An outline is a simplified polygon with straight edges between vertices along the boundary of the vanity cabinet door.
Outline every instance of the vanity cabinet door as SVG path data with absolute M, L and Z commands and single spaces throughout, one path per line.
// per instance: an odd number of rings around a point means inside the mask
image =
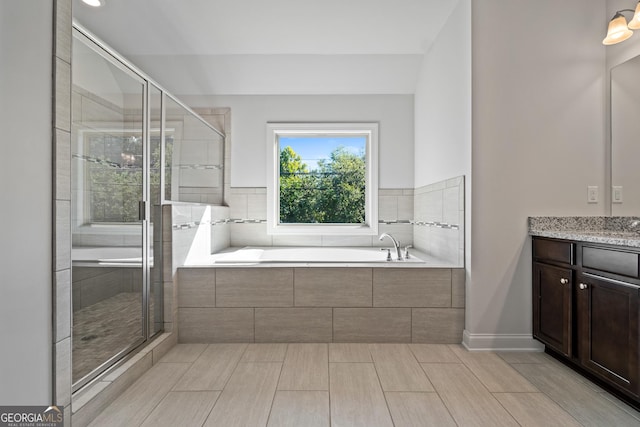
M 638 362 L 639 304 L 639 286 L 586 273 L 577 276 L 578 285 L 576 288 L 578 309 L 580 361 L 583 366 L 599 376 L 638 396 L 639 366 Z
M 567 357 L 571 357 L 572 309 L 572 282 L 573 270 L 535 262 L 533 266 L 533 333 L 534 337 Z

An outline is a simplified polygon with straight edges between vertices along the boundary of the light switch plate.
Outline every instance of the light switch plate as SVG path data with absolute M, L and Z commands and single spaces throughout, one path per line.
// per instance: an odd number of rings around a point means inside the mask
M 623 187 L 621 186 L 613 186 L 612 189 L 612 203 L 623 203 Z
M 588 195 L 587 199 L 588 203 L 598 203 L 599 194 L 598 193 L 598 186 L 588 186 Z

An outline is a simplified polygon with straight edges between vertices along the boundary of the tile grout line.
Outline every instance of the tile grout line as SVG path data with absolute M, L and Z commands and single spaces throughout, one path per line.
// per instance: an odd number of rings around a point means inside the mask
M 383 396 L 388 414 L 393 425 L 395 426 L 395 423 L 389 406 L 384 388 L 382 386 L 378 371 L 373 354 L 370 349 L 371 344 L 367 344 L 367 349 L 369 352 L 372 362 L 378 383 Z
M 162 402 L 172 390 L 172 389 L 182 376 L 178 378 L 174 384 L 163 396 L 149 412 L 138 425 L 138 426 L 142 426 L 155 410 Z M 186 369 L 185 372 L 186 374 Z
M 279 363 L 281 364 L 277 382 L 274 390 L 271 404 L 265 427 L 268 426 L 272 413 L 276 395 L 278 391 L 278 389 L 283 369 L 284 371 L 284 363 L 288 349 L 289 344 L 287 342 L 286 346 L 285 355 L 282 362 Z
M 459 358 L 461 362 L 461 363 L 465 368 L 468 372 L 469 371 L 472 375 L 490 395 L 492 393 L 491 389 L 490 391 L 487 386 L 476 374 L 463 360 Z M 522 376 L 519 372 L 515 371 L 519 374 L 518 375 Z M 449 348 L 453 345 L 448 345 Z M 492 399 L 493 398 L 497 401 L 493 396 L 492 394 Z M 493 352 L 489 352 L 487 353 L 491 353 Z
M 229 382 L 233 375 L 236 371 L 238 366 L 241 362 L 240 362 L 245 353 L 248 348 L 248 344 L 246 343 L 241 344 L 245 346 L 245 347 L 242 353 L 236 362 L 232 372 L 231 373 L 225 382 L 222 388 L 223 389 L 219 391 L 221 395 L 224 391 Z M 244 362 L 247 363 L 249 362 Z
M 492 398 L 498 402 L 498 403 L 505 411 L 516 423 L 517 424 L 522 427 L 523 426 L 515 417 L 509 409 L 502 404 L 503 403 L 494 396 L 493 397 L 493 393 L 490 392 Z
M 200 427 L 204 427 L 204 426 L 211 415 L 211 412 L 212 414 L 214 408 L 218 402 L 219 399 L 222 394 L 222 391 L 220 391 L 213 404 L 211 408 L 204 419 L 204 420 L 200 426 Z
M 332 307 L 331 310 L 332 317 L 331 324 L 332 324 L 331 331 L 331 342 L 334 343 L 335 341 L 334 332 L 335 334 L 335 323 L 334 319 L 335 315 L 334 316 L 335 311 L 335 307 Z
M 449 270 L 450 274 L 450 280 L 449 284 L 450 296 L 450 302 L 449 307 L 454 308 L 453 305 L 453 269 L 451 269 Z
M 179 383 L 179 382 L 187 373 L 191 369 L 193 365 L 204 353 L 211 344 L 207 344 L 203 350 L 192 362 L 188 362 L 190 365 L 171 388 L 168 392 L 174 391 L 175 386 Z M 168 362 L 162 362 L 163 357 L 157 362 L 160 363 L 170 363 Z
M 410 342 L 413 343 L 413 313 L 414 309 L 412 308 L 410 308 L 410 338 Z
M 522 426 L 508 410 L 493 394 L 488 388 L 487 386 L 465 362 L 465 361 L 459 358 L 461 360 L 462 364 L 480 384 L 487 392 L 494 401 L 498 403 L 506 412 L 518 425 Z M 516 371 L 516 373 L 522 377 L 528 382 L 530 381 Z M 496 352 L 488 352 L 494 354 Z M 508 363 L 506 364 L 511 366 Z M 515 372 L 515 368 L 513 368 Z
M 456 426 L 460 427 L 460 425 L 455 418 L 451 412 L 450 408 L 447 406 L 435 385 L 431 379 L 429 377 L 426 371 L 424 370 L 423 363 L 418 362 L 420 367 L 429 381 L 432 385 L 434 389 L 434 391 L 443 405 L 450 417 L 456 425 Z M 410 350 L 413 354 L 413 352 L 410 346 Z M 415 353 L 414 356 L 415 358 Z M 416 359 L 417 361 L 417 356 Z
M 331 360 L 330 362 L 329 356 L 327 360 L 328 380 L 328 408 L 329 422 L 329 426 L 332 426 L 332 424 L 331 417 L 332 419 L 331 403 L 332 399 L 331 398 L 331 381 L 330 366 Z M 329 350 L 329 345 L 327 347 Z

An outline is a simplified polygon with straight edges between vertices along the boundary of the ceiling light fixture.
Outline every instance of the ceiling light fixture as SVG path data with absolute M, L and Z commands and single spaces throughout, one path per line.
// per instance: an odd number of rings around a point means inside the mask
M 84 3 L 90 6 L 95 7 L 99 7 L 104 5 L 105 4 L 105 0 L 82 0 Z
M 631 9 L 625 9 L 617 11 L 616 13 L 609 23 L 608 28 L 607 35 L 602 43 L 605 45 L 610 45 L 619 43 L 627 39 L 633 35 L 633 30 L 640 29 L 640 2 L 639 0 L 635 10 Z M 632 12 L 633 16 L 628 23 L 622 12 Z

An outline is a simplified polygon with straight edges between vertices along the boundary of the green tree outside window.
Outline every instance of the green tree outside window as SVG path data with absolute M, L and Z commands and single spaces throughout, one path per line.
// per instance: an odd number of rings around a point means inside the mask
M 280 150 L 280 174 L 279 178 L 280 190 L 280 223 L 364 224 L 365 220 L 365 200 L 366 166 L 364 153 L 355 154 L 341 146 L 333 150 L 328 159 L 319 160 L 317 169 L 310 171 L 301 158 L 289 145 Z

